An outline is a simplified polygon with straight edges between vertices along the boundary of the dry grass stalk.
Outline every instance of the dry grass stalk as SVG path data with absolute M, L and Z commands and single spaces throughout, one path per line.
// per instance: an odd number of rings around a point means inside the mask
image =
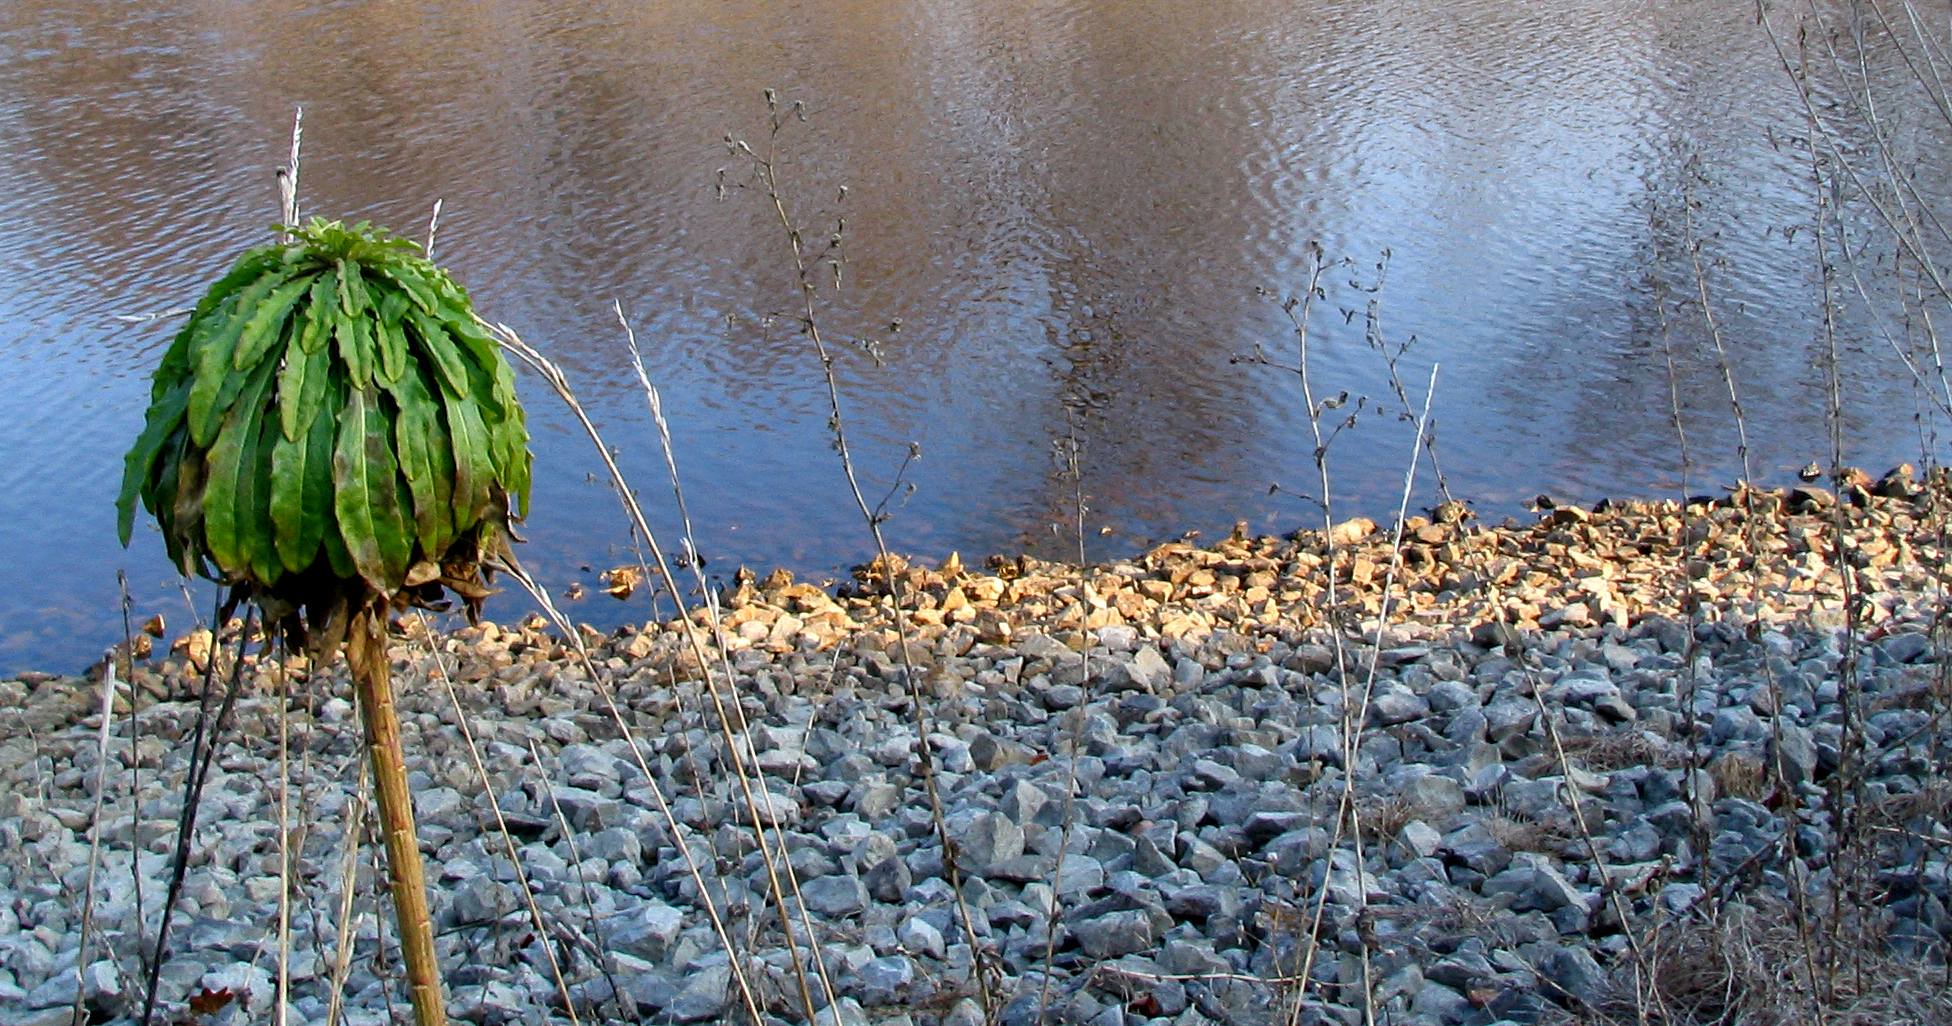
M 453 675 L 448 672 L 437 646 L 429 644 L 433 672 L 440 677 L 478 778 L 486 795 L 508 858 L 515 874 L 517 884 L 538 935 L 547 938 L 548 929 L 497 794 L 453 682 Z M 550 964 L 551 973 L 566 1008 L 573 1022 L 576 1018 L 573 1000 L 564 974 L 553 947 L 545 942 L 541 945 Z M 424 613 L 415 611 L 422 638 L 432 638 Z
M 117 683 L 113 652 L 103 662 L 99 715 L 101 720 L 98 732 L 98 759 L 95 802 L 89 821 L 89 854 L 80 930 L 81 936 L 75 967 L 78 985 L 73 1009 L 74 1023 L 87 1022 L 85 1005 L 88 989 L 85 971 L 89 963 L 89 952 L 94 926 L 97 880 L 101 859 L 102 837 L 102 815 L 108 792 L 107 779 L 114 710 L 113 703 Z
M 192 732 L 189 763 L 171 870 L 171 876 L 149 964 L 141 1024 L 148 1026 L 152 1022 L 172 918 L 181 893 L 188 864 L 203 786 L 242 687 L 242 673 L 245 663 L 243 649 L 256 624 L 255 609 L 248 609 L 237 635 L 237 655 L 230 660 L 228 684 L 213 721 L 211 714 L 212 689 L 220 670 L 221 630 L 236 606 L 221 600 L 211 628 L 211 651 L 204 668 L 196 725 Z
M 804 966 L 800 966 L 799 945 L 791 940 L 791 917 L 779 879 L 778 860 L 766 838 L 767 825 L 779 831 L 779 824 L 761 810 L 752 788 L 752 779 L 733 734 L 735 720 L 725 712 L 727 704 L 710 666 L 723 661 L 724 645 L 720 644 L 721 660 L 711 659 L 702 631 L 688 628 L 684 633 L 716 707 L 729 762 L 739 785 L 778 901 L 803 1008 L 811 1021 L 815 1007 Z M 575 396 L 561 370 L 504 325 L 489 326 L 502 345 L 543 377 L 582 424 L 610 473 L 613 485 L 634 527 L 653 553 L 656 571 L 679 608 L 680 618 L 688 625 L 692 622 L 681 591 L 658 542 L 609 448 Z M 580 632 L 558 611 L 547 595 L 518 565 L 500 567 L 523 586 L 573 646 L 619 727 L 630 740 L 633 754 L 645 776 L 654 780 L 630 726 L 615 705 L 609 688 L 600 684 L 609 678 L 590 658 Z M 750 1013 L 757 1022 L 760 1008 L 741 961 L 735 956 L 730 962 Z M 719 623 L 709 590 L 706 594 L 708 621 L 716 631 Z M 729 954 L 736 953 L 727 933 L 720 932 Z M 684 836 L 666 811 L 675 838 Z M 738 723 L 743 728 L 743 710 Z
M 661 395 L 649 378 L 633 332 L 619 302 L 612 302 L 620 324 L 624 328 L 627 345 L 655 425 L 682 528 L 681 538 L 685 564 L 689 566 L 718 652 L 720 669 L 729 685 L 737 680 L 716 592 L 705 578 L 704 561 L 698 550 L 669 427 L 663 408 Z M 791 909 L 796 909 L 828 1007 L 837 1003 L 838 994 L 798 879 L 790 864 L 784 827 L 775 819 L 772 826 L 779 859 L 767 849 L 764 825 L 753 802 L 747 776 L 741 776 L 758 841 L 780 914 L 796 978 L 800 981 L 804 997 L 808 992 L 798 949 L 791 932 L 789 906 L 781 887 L 780 861 L 788 864 L 784 879 L 792 894 Z M 737 736 L 747 746 L 739 747 L 726 720 L 724 703 L 716 689 L 710 690 L 731 754 L 740 760 L 742 775 L 745 753 L 758 751 L 752 729 L 746 718 L 743 703 L 735 695 L 731 707 L 736 719 Z M 684 607 L 678 599 L 681 616 Z
M 602 928 L 590 898 L 589 883 L 583 875 L 582 857 L 575 839 L 575 831 L 546 775 L 542 777 L 548 791 L 551 807 L 563 840 L 570 848 L 570 862 L 583 903 L 590 931 L 585 943 L 608 986 L 612 1000 L 619 1005 L 619 1011 L 642 1021 L 634 999 L 628 998 L 620 986 L 614 971 L 614 961 L 607 949 Z M 534 740 L 529 739 L 529 751 L 540 776 L 544 764 L 540 748 Z M 565 1003 L 573 1019 L 575 1014 L 569 993 L 564 992 Z
M 1329 442 L 1322 429 L 1323 413 L 1332 407 L 1316 400 L 1311 371 L 1309 330 L 1314 305 L 1323 295 L 1321 282 L 1326 269 L 1323 252 L 1318 245 L 1309 245 L 1310 271 L 1308 283 L 1299 299 L 1291 294 L 1281 304 L 1295 337 L 1297 352 L 1295 371 L 1301 387 L 1313 443 L 1311 457 L 1316 470 L 1325 549 L 1324 602 L 1327 613 L 1333 618 L 1337 608 L 1336 572 L 1337 560 L 1333 497 L 1328 461 Z M 1318 893 L 1306 932 L 1301 966 L 1285 1012 L 1288 1023 L 1298 1023 L 1319 950 L 1318 940 L 1326 912 L 1327 888 Z M 1329 630 L 1336 677 L 1341 682 L 1343 703 L 1344 774 L 1351 773 L 1355 764 L 1348 715 L 1348 658 L 1342 630 Z M 1353 793 L 1346 785 L 1339 797 L 1332 848 L 1339 845 L 1346 820 L 1353 810 Z
M 1544 688 L 1534 679 L 1532 691 L 1541 719 L 1546 726 L 1560 770 L 1561 780 L 1558 795 L 1576 827 L 1592 865 L 1598 870 L 1601 889 L 1622 925 L 1631 923 L 1631 912 L 1608 870 L 1607 863 L 1581 807 L 1578 789 L 1573 784 L 1574 774 L 1555 719 L 1544 701 Z M 1637 1017 L 1644 1022 L 1650 1011 L 1643 1002 L 1643 998 L 1652 999 L 1653 1011 L 1665 1019 L 1670 1017 L 1658 986 L 1644 993 L 1639 984 L 1655 968 L 1641 938 L 1629 929 L 1626 933 L 1636 970 L 1635 1000 Z
M 1930 1026 L 1952 1021 L 1952 997 L 1932 968 L 1884 951 L 1882 930 L 1867 939 L 1873 945 L 1862 950 L 1862 972 L 1842 975 L 1833 983 L 1812 979 L 1803 969 L 1810 940 L 1797 925 L 1798 911 L 1782 900 L 1757 898 L 1727 903 L 1716 918 L 1690 914 L 1660 931 L 1650 954 L 1654 970 L 1648 982 L 1666 1003 L 1665 1017 L 1651 1021 L 1678 1026 L 1780 1026 L 1816 1022 L 1839 1026 Z M 1574 1022 L 1611 1024 L 1646 1021 L 1632 1004 L 1619 1000 L 1567 1019 Z
M 368 767 L 361 761 L 354 801 L 348 803 L 346 817 L 341 837 L 340 895 L 338 908 L 336 949 L 331 965 L 328 988 L 328 1004 L 325 1026 L 338 1026 L 343 1006 L 345 985 L 350 971 L 356 930 L 354 915 L 359 854 L 363 843 L 364 815 L 368 805 Z
M 1320 247 L 1310 244 L 1311 271 L 1308 285 L 1300 297 L 1288 296 L 1281 304 L 1297 340 L 1297 364 L 1290 370 L 1298 375 L 1307 409 L 1320 497 L 1312 500 L 1322 510 L 1325 553 L 1324 597 L 1334 655 L 1333 671 L 1341 686 L 1343 780 L 1330 848 L 1338 850 L 1347 835 L 1359 870 L 1365 864 L 1364 837 L 1394 836 L 1365 825 L 1365 815 L 1383 810 L 1359 805 L 1354 786 L 1354 776 L 1371 699 L 1380 671 L 1380 643 L 1371 647 L 1367 671 L 1358 691 L 1350 666 L 1337 597 L 1337 535 L 1327 457 L 1330 445 L 1342 430 L 1355 426 L 1354 412 L 1329 433 L 1323 432 L 1323 413 L 1342 407 L 1347 394 L 1317 403 L 1310 370 L 1309 322 L 1314 303 L 1324 295 L 1320 284 L 1326 267 Z M 1379 302 L 1373 295 L 1381 290 L 1388 257 L 1385 252 L 1367 307 L 1365 338 L 1383 356 L 1396 397 L 1405 407 L 1402 414 L 1415 430 L 1397 514 L 1387 570 L 1383 577 L 1375 620 L 1378 641 L 1390 622 L 1397 578 L 1402 569 L 1403 539 L 1420 456 L 1426 448 L 1435 460 L 1430 413 L 1439 368 L 1433 365 L 1420 414 L 1414 409 L 1396 362 L 1408 345 L 1392 350 L 1382 334 Z M 1316 942 L 1326 911 L 1328 888 L 1317 893 L 1294 986 L 1287 995 L 1284 1019 L 1297 1023 L 1304 1009 L 1306 989 L 1319 949 Z M 1376 1022 L 1376 1004 L 1367 943 L 1361 952 L 1365 1023 Z M 1278 366 L 1257 352 L 1258 363 Z M 1360 899 L 1359 916 L 1367 907 L 1366 893 Z
M 1592 772 L 1605 773 L 1636 766 L 1650 766 L 1665 769 L 1681 769 L 1685 763 L 1685 754 L 1674 745 L 1666 744 L 1642 732 L 1635 733 L 1567 734 L 1560 738 L 1565 754 L 1570 762 Z
M 361 713 L 360 718 L 374 780 L 390 882 L 389 892 L 399 923 L 401 945 L 417 1026 L 444 1026 L 445 1002 L 433 937 L 431 920 L 406 774 L 404 750 L 389 660 L 386 656 L 384 614 L 368 609 L 355 615 L 348 630 L 345 650 Z
M 289 682 L 284 660 L 280 659 L 277 664 L 279 719 L 279 770 L 278 803 L 279 863 L 278 956 L 276 1014 L 278 1026 L 287 1026 L 289 1019 L 291 942 L 292 840 L 289 787 L 291 774 L 289 717 L 290 703 Z
M 142 793 L 141 782 L 141 710 L 138 705 L 139 691 L 133 684 L 136 653 L 132 620 L 133 602 L 129 592 L 126 573 L 118 570 L 117 575 L 124 635 L 124 679 L 131 681 L 129 719 L 129 791 L 132 801 L 137 801 Z M 131 851 L 130 870 L 134 920 L 139 928 L 147 922 L 140 855 L 148 849 L 142 828 L 142 819 L 138 814 L 131 823 Z M 130 979 L 146 978 L 146 966 L 140 966 L 144 970 Z M 160 616 L 154 621 L 160 630 Z M 142 953 L 138 944 L 139 966 Z
M 1389 623 L 1397 577 L 1402 567 L 1403 542 L 1408 510 L 1436 386 L 1438 367 L 1433 364 L 1420 417 L 1412 414 L 1415 431 L 1395 522 L 1390 559 L 1384 580 L 1377 619 L 1377 643 L 1371 647 L 1369 663 L 1359 702 L 1354 709 L 1354 721 L 1349 720 L 1349 704 L 1346 682 L 1344 688 L 1344 767 L 1351 770 L 1356 766 L 1362 731 L 1366 725 L 1381 666 L 1381 635 Z M 1355 773 L 1345 772 L 1343 800 L 1351 820 L 1350 836 L 1359 880 L 1366 869 L 1362 822 L 1354 791 Z M 1369 944 L 1365 942 L 1361 951 L 1365 1023 L 1371 1026 L 1376 1022 L 1376 1003 Z M 1358 917 L 1368 909 L 1367 887 L 1359 887 Z M 1375 306 L 1372 300 L 1370 322 L 1373 333 L 1375 321 Z
M 1066 789 L 1060 845 L 1050 879 L 1054 905 L 1050 914 L 1044 956 L 1045 967 L 1038 1000 L 1037 1026 L 1043 1026 L 1049 1003 L 1049 993 L 1055 962 L 1058 908 L 1054 904 L 1062 901 L 1061 889 L 1064 865 L 1075 823 L 1075 796 L 1077 789 L 1077 763 L 1084 717 L 1080 710 L 1065 718 L 1073 730 L 1069 748 Z
M 674 840 L 697 886 L 721 941 L 730 956 L 729 965 L 754 1022 L 763 1021 L 760 1015 L 761 1004 L 721 911 L 713 905 L 700 868 L 685 841 L 689 832 L 674 815 L 643 754 L 642 745 L 616 705 L 610 688 L 599 686 L 596 690 L 604 700 L 613 720 L 624 733 L 640 770 L 646 779 Z M 579 661 L 592 681 L 600 684 L 608 678 L 597 666 L 580 634 L 554 605 L 547 594 L 521 567 L 504 568 L 543 610 L 570 641 Z M 766 820 L 749 802 L 748 813 L 755 823 Z M 807 997 L 805 975 L 800 971 L 795 974 L 802 987 L 803 1003 Z M 790 922 L 783 912 L 782 923 Z
M 962 874 L 946 822 L 928 738 L 934 730 L 909 637 L 912 633 L 906 612 L 905 575 L 894 572 L 897 562 L 888 546 L 882 526 L 888 516 L 884 504 L 871 506 L 861 483 L 847 431 L 834 357 L 822 334 L 817 298 L 820 286 L 814 263 L 817 257 L 805 248 L 806 231 L 791 215 L 780 179 L 778 150 L 781 132 L 794 118 L 805 120 L 805 106 L 796 102 L 783 112 L 774 90 L 764 91 L 769 114 L 767 152 L 762 155 L 744 140 L 725 137 L 731 155 L 746 159 L 787 240 L 796 278 L 801 331 L 813 347 L 821 365 L 829 413 L 828 425 L 850 494 L 872 538 L 885 581 L 890 613 L 895 625 L 899 662 L 920 737 L 916 752 L 936 834 L 971 956 L 973 974 L 986 1018 L 993 1021 L 998 1012 L 994 979 L 1001 974 L 978 936 L 963 891 Z M 842 277 L 840 248 L 845 222 L 838 223 L 822 256 L 829 259 L 834 289 L 839 289 Z
M 1351 834 L 1359 833 L 1367 844 L 1386 847 L 1395 841 L 1403 827 L 1417 817 L 1417 809 L 1413 803 L 1399 796 L 1374 797 L 1358 801 L 1351 809 Z

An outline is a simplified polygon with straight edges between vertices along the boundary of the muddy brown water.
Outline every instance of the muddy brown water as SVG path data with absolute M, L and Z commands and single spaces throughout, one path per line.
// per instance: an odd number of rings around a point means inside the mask
M 788 314 L 793 286 L 784 238 L 722 139 L 766 140 L 765 87 L 806 106 L 779 134 L 788 199 L 818 243 L 844 215 L 844 289 L 821 297 L 854 447 L 872 498 L 889 495 L 893 547 L 925 556 L 1076 552 L 1075 493 L 1082 488 L 1089 557 L 1108 559 L 1189 530 L 1281 531 L 1316 522 L 1309 434 L 1296 376 L 1242 357 L 1294 362 L 1294 336 L 1275 300 L 1305 286 L 1314 244 L 1334 260 L 1311 323 L 1315 388 L 1395 405 L 1385 364 L 1365 337 L 1372 302 L 1407 385 L 1419 403 L 1436 363 L 1437 451 L 1448 487 L 1492 517 L 1521 513 L 1531 495 L 1672 494 L 1681 487 L 1654 273 L 1675 298 L 1691 291 L 1677 211 L 1690 198 L 1762 476 L 1778 477 L 1826 448 L 1817 352 L 1815 279 L 1802 155 L 1781 141 L 1802 115 L 1748 4 L 1681 0 L 1184 2 L 1128 0 L 561 2 L 16 2 L 0 7 L 0 595 L 0 669 L 78 669 L 120 636 L 115 571 L 128 570 L 137 615 L 190 616 L 151 529 L 126 553 L 114 541 L 111 502 L 168 324 L 117 319 L 186 305 L 239 248 L 262 240 L 294 106 L 305 107 L 304 210 L 381 222 L 418 237 L 441 199 L 437 254 L 474 290 L 480 307 L 562 361 L 649 506 L 668 549 L 678 536 L 654 428 L 610 308 L 624 304 L 662 391 L 700 547 L 721 576 L 741 564 L 836 577 L 870 550 L 829 443 L 819 365 Z M 600 464 L 551 396 L 526 379 L 539 468 L 527 560 L 558 591 L 634 556 Z M 1665 309 L 1699 492 L 1734 479 L 1734 425 L 1699 312 L 1677 298 Z M 1329 450 L 1338 512 L 1387 514 L 1400 490 L 1411 435 L 1368 404 Z M 1852 453 L 1876 467 L 1919 454 L 1911 393 L 1869 346 L 1852 378 Z M 607 625 L 651 611 L 596 595 L 565 604 L 573 616 Z M 1426 460 L 1415 504 L 1435 496 Z M 1076 437 L 1080 483 L 1061 456 Z

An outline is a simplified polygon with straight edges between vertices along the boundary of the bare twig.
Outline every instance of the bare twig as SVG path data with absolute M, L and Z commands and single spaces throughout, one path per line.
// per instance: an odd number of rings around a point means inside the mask
M 290 694 L 288 677 L 283 659 L 277 659 L 279 726 L 279 775 L 278 798 L 279 876 L 277 1006 L 276 1019 L 278 1026 L 286 1026 L 289 1020 L 291 935 L 292 857 L 289 790 L 290 774 L 289 743 L 290 739 L 289 722 Z
M 431 666 L 440 677 L 483 791 L 488 796 L 493 816 L 532 922 L 540 936 L 547 936 L 548 929 L 498 797 L 492 780 L 483 761 L 466 713 L 437 645 L 431 643 L 432 636 L 423 612 L 416 610 L 421 635 L 429 639 L 433 658 Z M 572 1022 L 577 1021 L 574 1003 L 553 947 L 544 942 L 542 947 L 549 962 L 552 975 Z
M 221 602 L 213 619 L 211 649 L 206 665 L 196 727 L 192 732 L 191 750 L 170 881 L 150 963 L 142 1022 L 146 1026 L 151 1022 L 174 909 L 180 896 L 189 859 L 202 789 L 241 687 L 245 644 L 255 624 L 255 608 L 248 609 L 238 636 L 238 651 L 232 662 L 230 680 L 213 724 L 210 717 L 212 688 L 222 654 L 221 629 L 235 607 L 236 600 Z
M 297 226 L 299 209 L 298 200 L 303 107 L 296 107 L 294 114 L 288 163 L 277 171 L 281 202 L 282 224 Z
M 444 202 L 441 198 L 437 198 L 431 212 L 426 231 L 426 241 L 423 249 L 425 258 L 430 261 L 434 259 L 434 251 L 437 232 Z
M 963 891 L 955 844 L 950 837 L 936 780 L 934 758 L 926 739 L 932 732 L 929 703 L 925 701 L 908 638 L 912 635 L 905 609 L 905 576 L 898 573 L 882 527 L 887 515 L 868 501 L 857 470 L 847 430 L 834 356 L 821 331 L 817 299 L 820 286 L 814 256 L 808 251 L 804 229 L 790 213 L 780 175 L 779 142 L 781 132 L 794 118 L 805 120 L 805 105 L 796 102 L 782 112 L 775 91 L 764 91 L 771 121 L 766 154 L 728 134 L 725 141 L 733 156 L 747 159 L 787 241 L 796 277 L 801 332 L 812 345 L 821 366 L 829 414 L 828 427 L 851 495 L 872 538 L 887 585 L 890 616 L 897 632 L 899 661 L 921 739 L 916 751 L 935 830 L 971 954 L 973 972 L 986 1019 L 998 1014 L 991 975 L 996 971 L 976 933 Z M 837 251 L 843 234 L 844 220 L 829 239 L 828 252 Z
M 102 834 L 102 815 L 108 792 L 108 774 L 113 718 L 113 701 L 117 686 L 115 653 L 110 650 L 103 661 L 100 699 L 95 803 L 90 819 L 88 868 L 83 904 L 79 946 L 75 966 L 78 984 L 72 1019 L 78 1025 L 88 1021 L 84 1006 L 88 990 L 85 972 L 89 964 L 89 950 L 95 910 L 97 877 L 101 862 Z

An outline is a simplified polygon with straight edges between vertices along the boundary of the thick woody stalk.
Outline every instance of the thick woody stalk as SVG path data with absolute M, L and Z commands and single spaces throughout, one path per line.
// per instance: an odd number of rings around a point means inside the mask
M 401 739 L 399 723 L 385 650 L 384 610 L 369 607 L 355 616 L 347 641 L 347 653 L 365 728 L 401 944 L 417 1026 L 445 1026 L 447 1020 Z

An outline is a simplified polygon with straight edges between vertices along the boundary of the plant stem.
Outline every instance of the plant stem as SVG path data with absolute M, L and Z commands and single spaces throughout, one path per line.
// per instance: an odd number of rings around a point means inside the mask
M 384 607 L 367 606 L 355 616 L 348 632 L 347 654 L 361 711 L 374 779 L 403 961 L 406 967 L 416 1026 L 445 1026 L 446 1015 L 407 777 L 399 724 L 385 651 Z

